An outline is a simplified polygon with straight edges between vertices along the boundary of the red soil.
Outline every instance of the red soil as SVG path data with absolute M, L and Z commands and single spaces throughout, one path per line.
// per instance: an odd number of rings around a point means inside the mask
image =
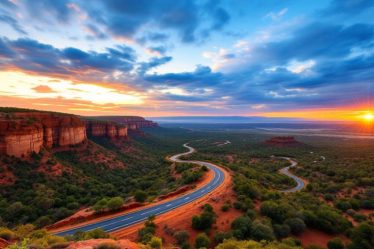
M 6 248 L 9 244 L 7 241 L 1 238 L 0 239 L 0 249 L 2 249 Z
M 340 237 L 346 244 L 350 240 L 346 237 L 341 235 L 332 235 L 313 229 L 308 229 L 300 235 L 296 237 L 301 240 L 304 248 L 310 245 L 317 245 L 323 247 L 327 247 L 327 242 L 332 239 L 336 237 Z
M 90 240 L 80 241 L 76 242 L 72 242 L 67 248 L 68 249 L 80 249 L 84 248 L 85 249 L 92 249 L 99 245 L 103 243 L 112 243 L 117 245 L 122 249 L 139 249 L 139 246 L 135 243 L 128 240 L 123 240 L 103 239 L 92 239 Z
M 236 196 L 231 186 L 231 177 L 229 173 L 225 171 L 225 175 L 226 175 L 224 183 L 219 187 L 208 195 L 201 198 L 184 206 L 162 215 L 158 216 L 155 221 L 157 226 L 156 235 L 164 239 L 166 246 L 174 245 L 176 242 L 173 236 L 173 233 L 180 230 L 185 230 L 189 232 L 190 236 L 190 242 L 193 243 L 194 239 L 199 232 L 196 231 L 191 228 L 191 221 L 193 216 L 202 213 L 201 206 L 208 203 L 213 207 L 215 212 L 217 215 L 217 220 L 211 231 L 210 235 L 212 238 L 216 231 L 229 231 L 232 220 L 241 215 L 241 212 L 232 208 L 226 212 L 220 211 L 223 204 L 228 201 L 232 203 L 236 201 Z M 136 224 L 136 225 L 114 232 L 110 235 L 120 239 L 125 238 L 132 240 L 137 240 L 137 231 L 144 226 L 141 224 Z

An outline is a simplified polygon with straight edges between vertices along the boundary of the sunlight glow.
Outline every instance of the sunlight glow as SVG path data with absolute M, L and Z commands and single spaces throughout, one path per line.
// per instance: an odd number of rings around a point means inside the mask
M 374 121 L 374 114 L 370 112 L 367 113 L 362 116 L 362 117 L 365 121 L 370 122 Z

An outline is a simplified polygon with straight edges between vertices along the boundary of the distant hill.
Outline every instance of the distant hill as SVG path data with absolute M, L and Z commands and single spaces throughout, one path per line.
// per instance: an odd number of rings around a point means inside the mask
M 306 122 L 306 119 L 290 118 L 273 118 L 258 116 L 170 116 L 168 117 L 151 117 L 150 119 L 156 122 L 161 123 L 211 123 L 209 124 L 218 123 L 234 124 L 243 123 L 278 123 L 301 122 Z

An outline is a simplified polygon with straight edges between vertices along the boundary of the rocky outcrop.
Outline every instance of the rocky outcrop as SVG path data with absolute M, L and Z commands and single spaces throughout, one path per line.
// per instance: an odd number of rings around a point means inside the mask
M 86 127 L 87 133 L 89 137 L 101 137 L 105 136 L 113 139 L 114 138 L 122 138 L 127 137 L 128 126 L 119 124 L 113 122 L 109 122 L 96 120 L 87 120 L 86 123 Z
M 128 130 L 137 130 L 141 128 L 158 126 L 157 124 L 141 117 L 133 116 L 107 116 L 86 118 L 68 114 L 46 112 L 11 108 L 11 112 L 0 112 L 0 154 L 4 154 L 12 156 L 20 157 L 29 155 L 34 152 L 38 154 L 43 147 L 49 149 L 56 147 L 64 147 L 79 144 L 87 139 L 87 135 L 91 137 L 99 137 L 104 136 L 112 139 L 119 138 L 124 138 L 128 136 Z
M 294 137 L 290 136 L 281 136 L 277 137 L 273 137 L 265 142 L 266 144 L 278 146 L 288 146 L 297 145 L 301 143 L 294 139 Z
M 147 127 L 156 127 L 159 125 L 158 124 L 154 122 L 138 116 L 99 116 L 95 117 L 91 117 L 97 120 L 113 122 L 127 126 L 129 130 L 135 130 Z
M 38 154 L 43 147 L 48 148 L 75 145 L 81 143 L 86 140 L 86 133 L 85 124 L 81 119 L 74 115 L 40 112 L 16 112 L 9 114 L 0 114 L 0 154 L 4 154 L 12 156 L 20 157 L 28 155 L 34 152 Z

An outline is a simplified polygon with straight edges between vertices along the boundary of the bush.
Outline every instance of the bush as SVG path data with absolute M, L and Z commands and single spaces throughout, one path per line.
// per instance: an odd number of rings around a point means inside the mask
M 344 245 L 341 239 L 339 238 L 335 238 L 333 239 L 329 241 L 328 241 L 327 245 L 328 249 L 344 249 Z
M 208 236 L 204 233 L 199 233 L 201 234 L 198 234 L 195 240 L 195 248 L 199 249 L 200 248 L 209 248 L 210 242 L 210 240 Z
M 263 240 L 270 241 L 274 240 L 275 238 L 272 228 L 268 225 L 258 222 L 254 222 L 252 226 L 251 232 L 251 236 L 254 240 L 259 241 Z
M 245 216 L 242 216 L 237 218 L 232 222 L 231 227 L 233 231 L 233 236 L 238 239 L 242 240 L 250 237 L 251 233 L 252 221 L 249 217 Z
M 113 242 L 105 242 L 101 243 L 94 247 L 94 249 L 120 249 L 120 247 L 117 243 Z
M 306 228 L 305 222 L 302 219 L 298 218 L 290 218 L 292 219 L 287 219 L 285 222 L 289 227 L 291 231 L 294 235 L 297 235 L 303 232 Z
M 108 201 L 107 206 L 109 210 L 117 210 L 121 208 L 123 206 L 124 202 L 123 198 L 119 197 L 115 197 L 113 198 L 112 198 Z
M 286 238 L 291 232 L 291 231 L 290 227 L 286 224 L 278 225 L 280 224 L 275 224 L 273 227 L 275 236 L 279 239 L 284 238 Z
M 176 232 L 174 235 L 174 236 L 176 240 L 179 245 L 182 245 L 188 241 L 190 236 L 188 232 L 184 230 L 183 230 Z
M 197 230 L 203 230 L 210 229 L 213 224 L 215 223 L 216 219 L 216 215 L 213 210 L 213 208 L 209 205 L 205 205 L 203 206 L 203 210 L 204 210 L 202 214 L 198 216 L 194 216 L 192 219 L 192 227 Z
M 226 212 L 230 209 L 231 205 L 227 203 L 225 203 L 225 204 L 221 206 L 221 210 L 224 212 Z
M 151 248 L 160 249 L 162 248 L 162 239 L 157 237 L 153 236 L 149 242 L 148 244 Z
M 141 202 L 141 203 L 145 201 L 146 200 L 148 196 L 147 193 L 141 190 L 137 190 L 134 195 L 134 197 L 137 202 Z
M 232 233 L 228 232 L 217 231 L 214 235 L 214 242 L 217 244 L 221 243 L 226 239 L 228 239 L 232 237 Z

